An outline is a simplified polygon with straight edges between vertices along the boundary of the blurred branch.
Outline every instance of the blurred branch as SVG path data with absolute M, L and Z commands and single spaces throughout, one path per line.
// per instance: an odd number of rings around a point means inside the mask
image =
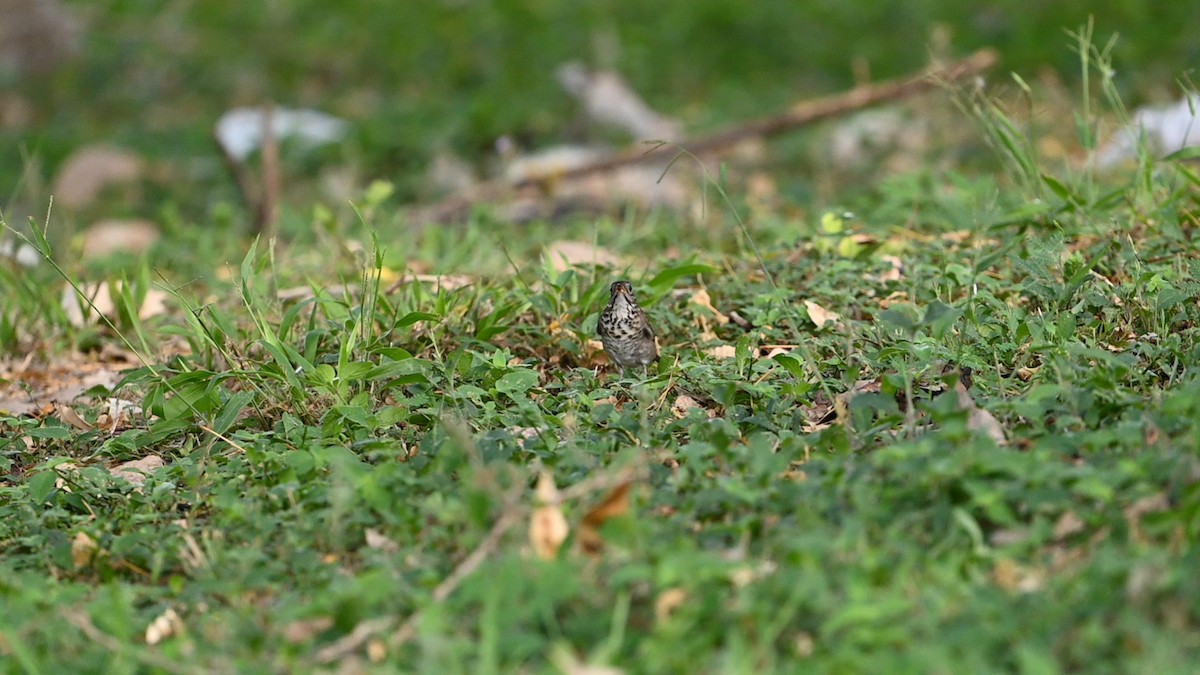
M 268 234 L 268 241 L 275 233 L 275 225 L 279 211 L 279 203 L 282 192 L 282 173 L 280 165 L 280 145 L 275 123 L 275 105 L 269 102 L 264 108 L 263 125 L 263 140 L 261 160 L 262 182 L 262 196 L 257 209 L 256 234 Z
M 527 519 L 533 504 L 521 502 L 515 497 L 508 500 L 502 513 L 482 540 L 432 591 L 430 604 L 441 604 L 498 549 L 504 535 L 515 526 Z M 577 483 L 560 491 L 557 503 L 567 502 L 610 490 L 624 483 L 646 478 L 646 467 L 643 460 L 630 465 L 593 474 Z M 394 617 L 386 615 L 361 622 L 350 633 L 317 651 L 312 658 L 317 664 L 327 664 L 343 659 L 378 634 L 391 630 L 398 623 Z M 421 610 L 417 610 L 400 623 L 388 640 L 389 646 L 394 649 L 410 641 L 415 635 L 418 623 L 423 615 Z
M 995 50 L 984 49 L 953 63 L 931 66 L 915 76 L 859 86 L 845 92 L 809 101 L 799 102 L 783 113 L 736 124 L 720 130 L 674 143 L 649 142 L 638 143 L 590 163 L 544 175 L 530 176 L 517 182 L 495 181 L 478 184 L 420 211 L 422 221 L 444 222 L 463 217 L 474 204 L 502 198 L 512 191 L 532 187 L 547 190 L 555 183 L 571 180 L 637 163 L 669 159 L 683 151 L 698 155 L 722 151 L 748 139 L 774 136 L 808 124 L 843 115 L 886 102 L 914 95 L 949 82 L 973 76 L 994 66 L 999 59 Z
M 248 159 L 241 157 L 223 142 L 219 128 L 214 129 L 213 137 L 226 167 L 233 178 L 247 210 L 253 219 L 253 233 L 273 235 L 275 222 L 278 216 L 283 181 L 281 165 L 279 136 L 275 122 L 276 109 L 273 103 L 269 102 L 262 107 L 260 172 L 262 177 L 257 179 Z

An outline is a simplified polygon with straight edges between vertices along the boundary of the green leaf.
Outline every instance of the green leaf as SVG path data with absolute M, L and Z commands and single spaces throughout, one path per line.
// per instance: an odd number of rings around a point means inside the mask
M 500 378 L 496 381 L 495 387 L 497 391 L 512 396 L 516 394 L 523 393 L 536 386 L 539 381 L 539 375 L 536 371 L 528 369 L 520 369 L 511 371 Z
M 41 472 L 33 476 L 27 483 L 27 487 L 31 500 L 36 504 L 44 504 L 55 488 L 55 484 L 58 477 L 57 471 L 50 469 Z
M 845 228 L 845 221 L 841 216 L 832 212 L 826 212 L 821 216 L 820 223 L 821 231 L 825 234 L 833 235 L 842 233 Z
M 250 281 L 255 275 L 254 264 L 257 254 L 257 247 L 259 243 L 259 237 L 256 236 L 247 251 L 240 265 L 240 277 L 243 290 L 248 289 Z
M 882 322 L 892 327 L 911 332 L 915 330 L 917 326 L 915 319 L 907 313 L 895 308 L 890 308 L 880 313 L 877 318 Z
M 695 263 L 679 265 L 665 269 L 649 281 L 647 285 L 651 290 L 654 297 L 644 304 L 651 305 L 668 292 L 681 277 L 705 274 L 716 274 L 718 270 L 710 266 Z
M 430 365 L 428 361 L 412 358 L 396 361 L 386 361 L 375 366 L 365 373 L 364 379 L 368 381 L 387 380 L 402 377 L 416 375 L 420 376 L 417 381 L 425 380 Z
M 959 317 L 963 315 L 963 310 L 951 307 L 939 301 L 935 301 L 927 307 L 925 315 L 921 322 L 923 326 L 928 327 L 933 337 L 940 339 Z
M 1053 176 L 1043 173 L 1041 177 L 1042 182 L 1049 187 L 1052 192 L 1061 199 L 1071 204 L 1082 204 L 1083 200 L 1063 183 Z
M 216 432 L 224 435 L 235 423 L 243 410 L 253 401 L 256 392 L 249 390 L 234 393 L 222 406 L 219 414 L 213 424 L 213 428 Z
M 395 325 L 396 328 L 401 328 L 409 326 L 421 321 L 437 321 L 441 319 L 437 315 L 425 312 L 419 312 L 415 311 L 407 314 L 399 319 Z
M 359 361 L 355 362 L 346 363 L 339 367 L 338 374 L 343 381 L 356 382 L 366 379 L 367 375 L 374 371 L 378 366 L 372 363 Z
M 214 380 L 213 373 L 206 371 L 196 371 L 175 376 L 168 380 L 169 388 L 173 395 L 169 396 L 164 403 L 164 417 L 171 419 L 190 419 L 195 414 L 208 414 L 220 404 L 216 388 L 209 386 Z
M 1193 145 L 1182 148 L 1163 157 L 1164 161 L 1181 161 L 1192 160 L 1200 158 L 1200 146 Z
M 784 354 L 779 354 L 772 358 L 793 376 L 800 381 L 805 381 L 807 377 L 804 371 L 803 365 L 797 358 Z
M 404 349 L 396 347 L 386 347 L 375 350 L 380 356 L 385 357 L 394 361 L 399 361 L 414 358 L 411 353 Z
M 66 427 L 58 426 L 45 426 L 30 429 L 26 432 L 31 438 L 44 439 L 65 440 L 72 438 L 72 431 Z
M 299 379 L 295 371 L 295 367 L 290 361 L 282 345 L 276 344 L 263 338 L 259 343 L 272 357 L 279 368 L 281 376 L 289 385 L 294 394 L 298 395 L 302 393 L 304 388 Z
M 377 208 L 391 196 L 395 190 L 394 186 L 391 182 L 377 179 L 373 181 L 368 187 L 365 196 L 365 202 L 364 206 L 369 209 Z
M 372 428 L 367 410 L 363 407 L 355 405 L 342 405 L 334 408 L 334 411 L 343 418 L 362 428 Z

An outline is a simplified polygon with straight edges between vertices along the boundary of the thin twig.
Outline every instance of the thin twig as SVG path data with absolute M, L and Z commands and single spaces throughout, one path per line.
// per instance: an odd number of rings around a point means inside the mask
M 516 525 L 526 519 L 533 505 L 513 502 L 506 506 L 503 513 L 475 549 L 454 568 L 451 572 L 432 592 L 430 606 L 442 603 L 497 550 L 504 535 Z M 355 651 L 374 636 L 390 629 L 395 623 L 395 617 L 378 617 L 361 622 L 351 632 L 315 653 L 313 659 L 317 664 L 327 664 L 338 660 Z M 614 471 L 596 474 L 560 491 L 556 503 L 561 503 L 613 488 L 642 476 L 644 467 L 639 463 Z M 396 648 L 411 640 L 423 614 L 423 609 L 419 609 L 407 617 L 389 638 L 389 647 Z
M 432 604 L 441 604 L 497 549 L 501 540 L 507 531 L 524 519 L 524 509 L 510 509 L 499 518 L 485 537 L 471 554 L 466 557 L 432 592 Z M 423 610 L 417 610 L 410 615 L 391 636 L 389 643 L 392 648 L 405 644 L 415 635 L 417 625 L 423 615 Z
M 256 234 L 266 234 L 268 239 L 276 233 L 276 224 L 279 213 L 279 204 L 282 192 L 282 175 L 280 157 L 280 145 L 274 122 L 275 114 L 275 105 L 269 102 L 263 109 L 263 137 L 261 158 L 262 186 L 262 193 L 256 216 Z
M 203 673 L 207 670 L 200 666 L 185 666 L 151 652 L 128 644 L 100 630 L 92 621 L 86 612 L 82 610 L 63 611 L 64 618 L 70 623 L 78 628 L 86 637 L 110 652 L 131 658 L 145 665 L 172 673 L 181 674 Z
M 500 198 L 513 190 L 530 187 L 545 188 L 553 184 L 619 168 L 631 164 L 668 159 L 682 150 L 694 154 L 707 154 L 726 149 L 748 139 L 777 135 L 795 128 L 922 92 L 952 81 L 975 75 L 994 66 L 999 59 L 995 50 L 983 49 L 963 59 L 946 65 L 935 65 L 914 76 L 859 86 L 845 92 L 809 101 L 799 102 L 783 113 L 736 124 L 721 130 L 675 143 L 638 143 L 587 164 L 546 174 L 528 176 L 517 182 L 495 181 L 475 185 L 432 206 L 423 212 L 428 220 L 441 222 L 458 216 L 475 204 Z
M 349 633 L 330 644 L 317 651 L 312 658 L 316 664 L 327 664 L 341 659 L 353 652 L 373 636 L 379 633 L 389 630 L 396 621 L 395 617 L 385 616 L 362 621 Z
M 198 425 L 200 429 L 210 434 L 219 439 L 224 441 L 231 446 L 244 454 L 248 454 L 245 448 L 224 435 L 205 425 L 202 424 Z
M 233 179 L 247 211 L 257 217 L 259 210 L 259 190 L 254 173 L 246 162 L 236 156 L 226 147 L 218 133 L 214 130 L 212 137 L 224 164 Z

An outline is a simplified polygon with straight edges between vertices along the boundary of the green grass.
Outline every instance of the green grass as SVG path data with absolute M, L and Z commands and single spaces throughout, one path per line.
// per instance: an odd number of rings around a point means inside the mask
M 27 672 L 157 669 L 272 670 L 310 667 L 319 651 L 366 621 L 381 619 L 380 645 L 406 617 L 420 613 L 412 639 L 372 653 L 405 671 L 544 671 L 566 653 L 638 672 L 936 671 L 1184 671 L 1198 645 L 1194 542 L 1200 523 L 1196 251 L 1192 169 L 1164 161 L 1099 205 L 1065 193 L 1030 211 L 1023 195 L 994 181 L 940 175 L 883 185 L 877 203 L 838 227 L 792 220 L 752 233 L 762 256 L 698 252 L 682 263 L 654 257 L 634 279 L 663 338 L 664 360 L 649 379 L 622 380 L 591 365 L 587 342 L 614 270 L 551 271 L 535 262 L 450 292 L 410 283 L 386 294 L 384 251 L 338 264 L 354 291 L 282 304 L 274 289 L 294 283 L 306 250 L 252 247 L 229 281 L 173 289 L 182 311 L 144 327 L 127 312 L 121 333 L 181 337 L 191 353 L 130 372 L 114 394 L 141 401 L 148 414 L 117 433 L 75 430 L 53 418 L 5 420 L 0 494 L 1 652 Z M 531 555 L 525 533 L 533 480 L 544 467 L 565 487 L 627 468 L 639 472 L 631 510 L 601 528 L 607 546 L 595 559 L 567 544 L 555 561 Z M 1005 448 L 972 431 L 952 398 L 923 396 L 949 365 L 973 369 L 972 396 L 999 419 L 1011 441 Z M 506 516 L 518 522 L 444 601 L 430 595 Z M 880 381 L 881 391 L 854 397 L 840 424 L 811 430 L 815 410 L 862 379 Z M 154 453 L 168 461 L 139 491 L 109 475 L 106 466 Z M 681 290 L 702 284 L 723 313 L 736 312 L 754 327 L 719 326 Z M 145 628 L 169 607 L 179 614 L 186 631 L 152 647 L 142 643 Z M 842 325 L 817 329 L 803 312 L 803 299 L 842 314 Z M 713 359 L 699 338 L 702 318 L 737 356 Z M 563 506 L 573 527 L 606 492 L 596 489 Z M 52 311 L 57 295 L 47 292 L 40 333 L 70 332 Z M 904 278 L 882 281 L 885 251 L 904 260 Z M 671 614 L 655 615 L 656 600 L 677 589 L 686 595 Z M 82 532 L 96 543 L 94 556 L 74 560 L 71 543 Z M 872 234 L 878 244 L 855 251 L 841 243 L 848 234 Z M 670 408 L 681 393 L 703 405 L 679 418 Z M 762 359 L 757 347 L 770 344 L 798 345 L 785 355 Z M 81 466 L 56 488 L 56 466 L 67 459 Z M 309 619 L 323 622 L 293 642 L 286 636 Z M 368 529 L 385 536 L 396 548 L 368 546 Z M 602 241 L 624 224 L 600 222 L 593 230 Z M 902 227 L 889 210 L 898 203 L 911 207 Z
M 929 168 L 864 182 L 848 175 L 822 200 L 781 178 L 782 204 L 773 210 L 744 206 L 737 181 L 710 186 L 705 222 L 664 213 L 512 226 L 496 222 L 485 205 L 461 226 L 415 229 L 383 185 L 366 186 L 352 207 L 293 193 L 280 241 L 247 241 L 227 188 L 201 180 L 144 200 L 160 212 L 165 237 L 145 258 L 82 262 L 72 254 L 54 211 L 26 231 L 51 263 L 30 270 L 0 263 L 0 348 L 34 364 L 100 360 L 119 350 L 143 358 L 113 390 L 95 389 L 70 406 L 95 428 L 81 430 L 59 414 L 0 417 L 0 669 L 9 672 L 357 672 L 570 672 L 584 662 L 635 672 L 1189 672 L 1200 648 L 1197 538 L 1200 532 L 1200 296 L 1195 165 L 1143 157 L 1127 173 L 1099 174 L 1046 157 L 1040 141 L 1065 126 L 1078 136 L 1058 139 L 1089 154 L 1102 128 L 1123 116 L 1109 50 L 1094 50 L 1089 28 L 1075 36 L 1085 65 L 1084 105 L 1049 121 L 1040 112 L 1042 87 L 1017 81 L 1018 98 L 957 96 L 960 126 L 973 119 L 1000 166 L 970 156 L 948 169 Z M 618 377 L 589 344 L 610 281 L 631 278 L 660 336 L 663 359 L 647 376 Z M 548 471 L 558 485 L 571 535 L 554 558 L 538 558 L 528 539 L 538 477 Z M 64 281 L 124 280 L 112 320 L 75 328 L 60 305 Z M 626 268 L 555 270 L 540 254 L 550 240 L 591 240 L 628 257 Z M 934 396 L 969 371 L 970 396 L 1004 428 L 1003 446 L 981 433 L 954 396 Z M 601 550 L 585 553 L 580 543 L 597 507 L 631 476 L 630 505 L 600 524 Z M 412 262 L 440 273 L 470 273 L 473 283 L 455 290 L 395 281 Z M 109 469 L 153 454 L 166 462 L 137 489 Z M 114 429 L 99 423 L 109 396 L 134 401 L 145 410 Z M 135 309 L 151 291 L 168 293 L 170 312 L 140 320 Z M 818 328 L 804 301 L 837 313 L 841 320 Z M 702 287 L 730 323 L 691 300 Z M 311 286 L 312 297 L 281 300 L 279 290 Z M 146 639 L 154 624 L 174 626 L 163 641 Z M 768 21 L 773 10 L 756 8 L 746 21 Z M 442 31 L 458 25 L 447 4 Z M 220 51 L 216 38 L 192 48 Z

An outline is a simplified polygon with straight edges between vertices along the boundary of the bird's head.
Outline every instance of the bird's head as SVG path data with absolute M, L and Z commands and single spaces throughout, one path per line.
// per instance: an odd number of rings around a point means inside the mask
M 613 282 L 610 286 L 610 295 L 611 299 L 615 299 L 619 296 L 623 296 L 630 301 L 636 301 L 632 286 L 629 281 L 621 280 Z

